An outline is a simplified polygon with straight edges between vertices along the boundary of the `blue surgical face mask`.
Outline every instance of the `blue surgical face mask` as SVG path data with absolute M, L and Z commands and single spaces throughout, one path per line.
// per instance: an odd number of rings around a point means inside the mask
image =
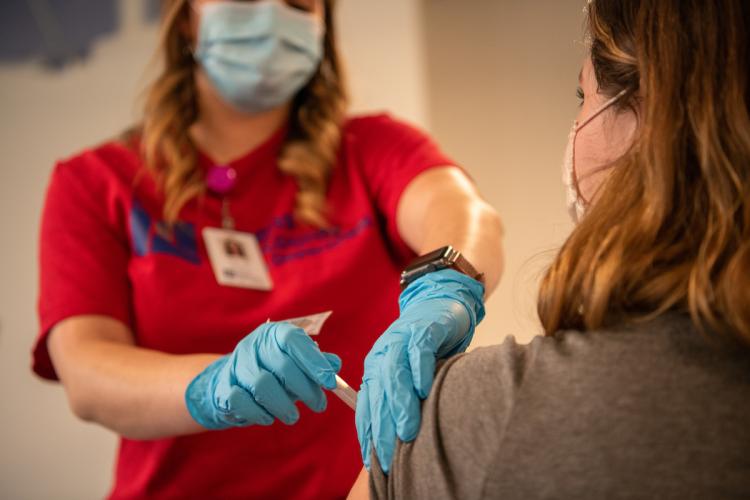
M 213 85 L 225 101 L 241 112 L 253 114 L 273 109 L 290 101 L 301 88 L 308 83 L 320 64 L 323 51 L 323 26 L 319 19 L 312 14 L 289 7 L 286 2 L 275 0 L 262 0 L 254 2 L 237 2 L 225 1 L 208 3 L 201 7 L 199 33 L 195 56 Z

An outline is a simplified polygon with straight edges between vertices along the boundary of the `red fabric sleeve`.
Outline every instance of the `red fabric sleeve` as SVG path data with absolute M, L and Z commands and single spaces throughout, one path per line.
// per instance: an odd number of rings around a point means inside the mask
M 127 325 L 131 324 L 130 288 L 128 276 L 129 246 L 121 202 L 117 198 L 113 180 L 106 177 L 107 167 L 92 155 L 77 158 L 66 164 L 59 164 L 53 173 L 47 192 L 41 225 L 39 261 L 40 267 L 40 291 L 38 306 L 40 333 L 33 349 L 33 370 L 42 377 L 53 380 L 57 379 L 47 348 L 47 336 L 54 325 L 67 318 L 78 315 L 105 315 L 121 321 Z
M 361 163 L 372 196 L 383 218 L 387 235 L 399 257 L 408 261 L 414 254 L 398 233 L 396 219 L 398 204 L 404 191 L 411 181 L 426 170 L 438 167 L 457 166 L 454 160 L 444 154 L 433 140 L 422 131 L 406 123 L 394 119 L 386 114 L 352 120 L 349 127 L 355 136 Z

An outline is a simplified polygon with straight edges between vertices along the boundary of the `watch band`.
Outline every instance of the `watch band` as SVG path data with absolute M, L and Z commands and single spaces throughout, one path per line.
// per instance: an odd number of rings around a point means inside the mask
M 458 251 L 449 245 L 422 256 L 413 261 L 401 274 L 401 285 L 402 289 L 406 288 L 409 284 L 420 277 L 432 272 L 450 268 L 462 273 L 484 284 L 484 277 L 483 273 L 479 273 L 473 265 Z

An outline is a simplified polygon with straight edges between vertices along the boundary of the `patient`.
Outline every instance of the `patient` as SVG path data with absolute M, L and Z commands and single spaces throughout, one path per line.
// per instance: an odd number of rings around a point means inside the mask
M 592 0 L 588 7 L 589 55 L 580 74 L 581 108 L 565 159 L 571 214 L 579 222 L 547 272 L 539 292 L 538 312 L 547 335 L 524 347 L 510 338 L 500 345 L 453 358 L 443 365 L 424 405 L 421 432 L 413 443 L 399 443 L 388 475 L 383 474 L 374 453 L 368 491 L 372 498 L 750 498 L 750 90 L 750 1 L 736 0 Z M 352 496 L 369 493 L 355 487 Z

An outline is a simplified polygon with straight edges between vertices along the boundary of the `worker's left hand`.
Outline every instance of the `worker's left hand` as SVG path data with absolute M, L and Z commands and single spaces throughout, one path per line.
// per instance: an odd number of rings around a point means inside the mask
M 414 281 L 402 293 L 399 301 L 401 315 L 376 342 L 365 360 L 363 381 L 357 398 L 356 423 L 363 461 L 369 471 L 373 444 L 381 467 L 388 474 L 396 444 L 396 436 L 406 442 L 415 440 L 420 424 L 420 400 L 428 397 L 433 381 L 436 361 L 465 351 L 471 341 L 476 326 L 484 316 L 484 286 L 479 282 L 455 270 L 444 270 L 428 274 Z

